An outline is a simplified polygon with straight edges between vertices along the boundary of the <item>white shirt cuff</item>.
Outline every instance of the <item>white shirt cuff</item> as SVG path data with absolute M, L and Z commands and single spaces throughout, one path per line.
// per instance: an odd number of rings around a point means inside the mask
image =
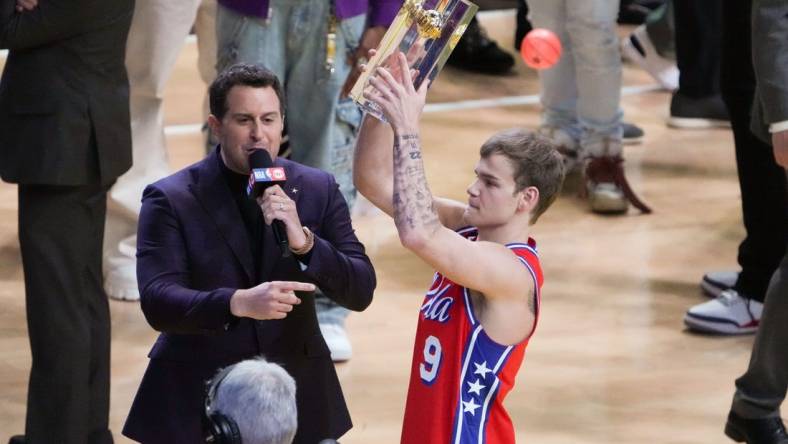
M 777 122 L 770 124 L 769 131 L 771 133 L 775 133 L 788 130 L 788 120 L 783 120 L 785 121 Z

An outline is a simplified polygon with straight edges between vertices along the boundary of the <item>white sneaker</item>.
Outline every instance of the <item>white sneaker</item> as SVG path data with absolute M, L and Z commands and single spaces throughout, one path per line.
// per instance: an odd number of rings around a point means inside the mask
M 343 325 L 336 323 L 321 323 L 319 326 L 324 339 L 331 353 L 332 362 L 341 362 L 348 361 L 352 355 L 352 347 Z
M 104 275 L 104 290 L 109 297 L 116 300 L 131 301 L 138 301 L 140 298 L 137 281 L 136 272 L 136 236 L 131 236 L 120 241 L 116 255 L 105 258 Z
M 691 307 L 687 312 L 684 318 L 684 323 L 689 329 L 704 332 L 731 335 L 753 333 L 757 330 L 763 309 L 763 303 L 741 296 L 734 290 L 729 289 L 721 292 L 720 296 L 710 301 Z
M 587 191 L 591 210 L 596 213 L 607 214 L 621 214 L 627 212 L 629 203 L 622 190 L 614 183 L 593 183 L 589 182 L 587 185 Z
M 642 25 L 637 27 L 629 37 L 623 39 L 621 43 L 621 50 L 623 55 L 628 59 L 639 66 L 650 74 L 664 89 L 672 91 L 678 89 L 679 71 L 675 62 L 660 56 L 653 44 L 648 36 L 645 25 Z
M 719 297 L 722 291 L 733 288 L 739 276 L 739 272 L 737 271 L 723 270 L 725 271 L 711 271 L 704 274 L 700 285 L 703 291 L 710 296 L 715 297 Z

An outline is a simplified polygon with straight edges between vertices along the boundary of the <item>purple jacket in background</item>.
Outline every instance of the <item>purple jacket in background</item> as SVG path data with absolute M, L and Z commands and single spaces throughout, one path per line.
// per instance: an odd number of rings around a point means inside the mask
M 354 17 L 358 15 L 368 13 L 369 18 L 368 26 L 382 26 L 386 27 L 391 24 L 402 4 L 402 0 L 334 0 L 337 18 L 344 19 Z M 269 0 L 218 0 L 219 4 L 240 14 L 262 18 L 267 18 L 269 9 Z

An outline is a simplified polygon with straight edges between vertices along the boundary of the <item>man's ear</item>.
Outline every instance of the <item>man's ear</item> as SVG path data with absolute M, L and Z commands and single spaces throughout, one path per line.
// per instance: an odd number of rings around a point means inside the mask
M 222 124 L 220 120 L 213 114 L 209 114 L 207 122 L 209 126 L 214 137 L 218 140 L 221 138 Z
M 527 212 L 531 212 L 535 208 L 538 203 L 540 195 L 539 194 L 539 190 L 533 186 L 529 186 L 519 192 L 518 195 L 517 210 L 520 212 L 524 211 Z

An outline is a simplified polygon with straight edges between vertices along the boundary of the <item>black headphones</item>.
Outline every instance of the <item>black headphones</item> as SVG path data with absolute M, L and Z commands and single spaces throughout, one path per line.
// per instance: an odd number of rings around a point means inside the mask
M 242 441 L 239 429 L 234 420 L 219 412 L 212 411 L 212 407 L 219 385 L 232 369 L 232 366 L 228 366 L 220 371 L 213 379 L 207 382 L 207 389 L 205 397 L 204 416 L 205 442 L 213 444 L 242 444 Z

